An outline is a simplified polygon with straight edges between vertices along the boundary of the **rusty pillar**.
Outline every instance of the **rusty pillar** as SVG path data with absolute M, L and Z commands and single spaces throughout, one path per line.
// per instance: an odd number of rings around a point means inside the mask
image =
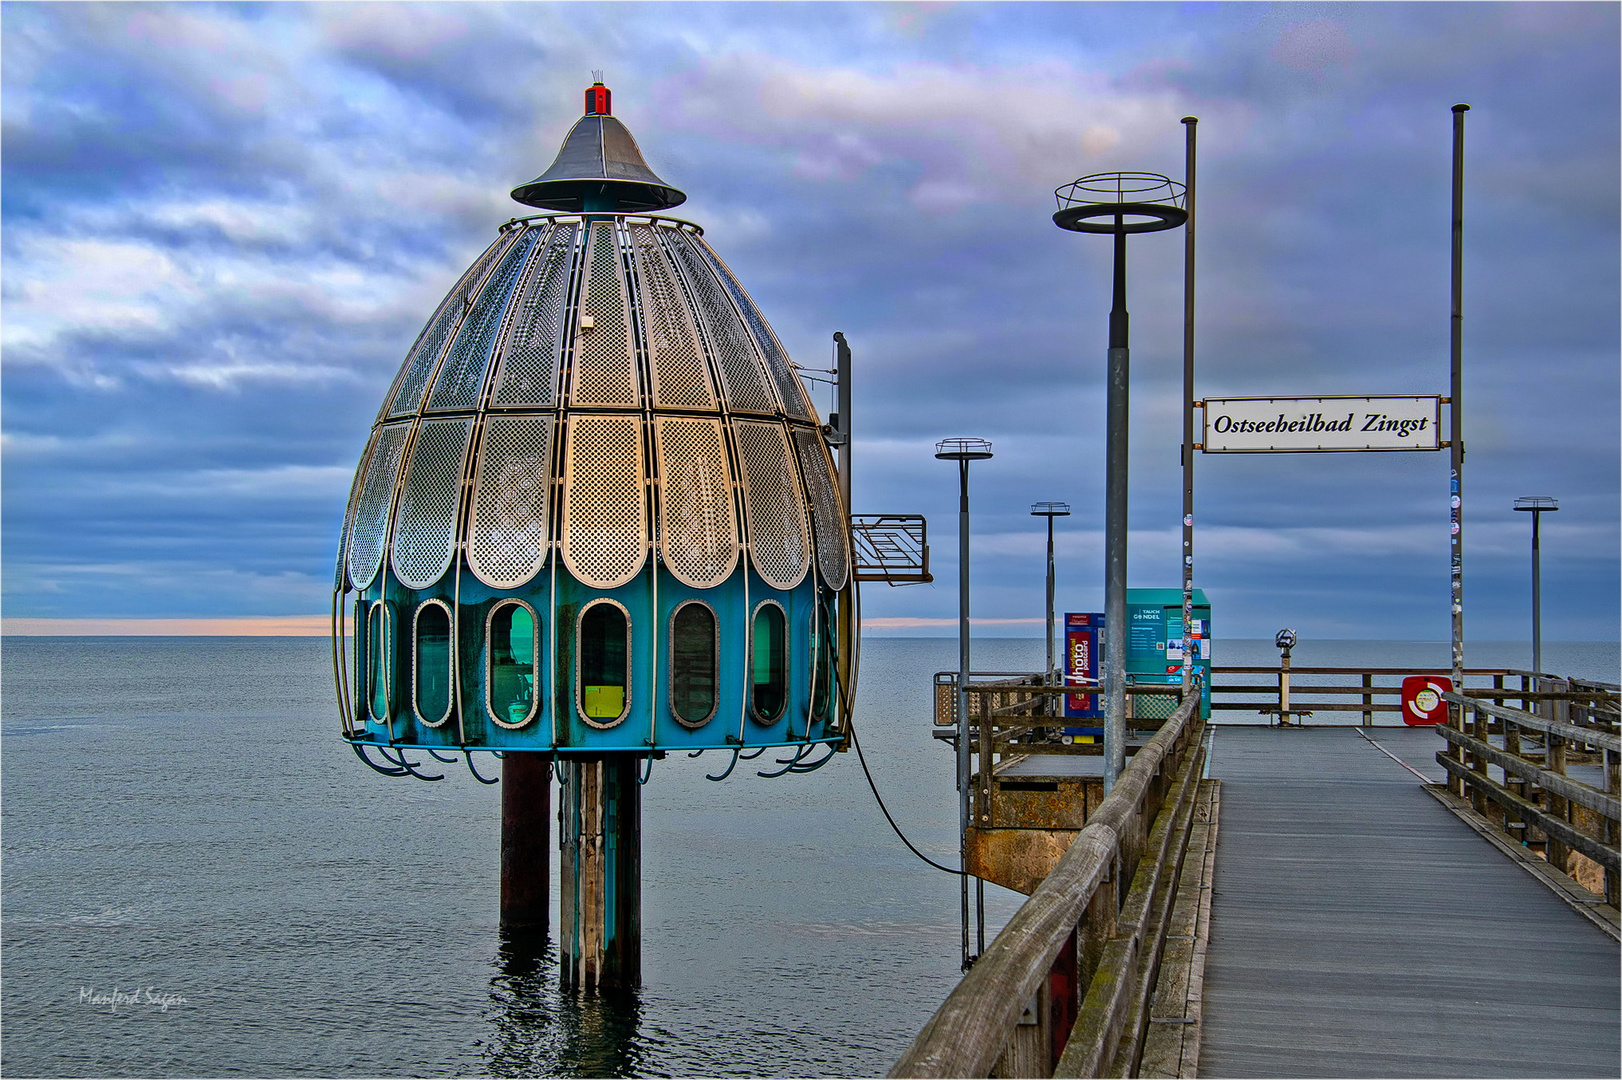
M 500 925 L 503 929 L 545 934 L 549 929 L 549 860 L 551 804 L 549 755 L 531 752 L 508 752 L 502 760 L 502 803 Z

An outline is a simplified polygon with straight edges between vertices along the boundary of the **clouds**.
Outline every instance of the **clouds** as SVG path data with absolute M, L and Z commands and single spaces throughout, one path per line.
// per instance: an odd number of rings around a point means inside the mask
M 1097 608 L 1108 243 L 1052 227 L 1053 188 L 1087 172 L 1141 168 L 1181 177 L 1184 115 L 1200 116 L 1199 394 L 1446 392 L 1449 105 L 1470 101 L 1466 196 L 1467 616 L 1473 635 L 1520 636 L 1522 567 L 1508 501 L 1535 488 L 1563 498 L 1544 552 L 1550 636 L 1615 635 L 1618 408 L 1618 14 L 1611 5 L 1097 4 L 900 5 L 6 5 L 3 32 L 3 455 L 7 616 L 302 615 L 322 609 L 348 479 L 387 384 L 434 305 L 517 206 L 506 191 L 542 171 L 574 118 L 591 68 L 606 68 L 617 106 L 654 168 L 691 197 L 678 213 L 703 225 L 800 363 L 821 367 L 835 328 L 850 338 L 857 360 L 856 510 L 930 513 L 937 575 L 952 576 L 953 489 L 930 447 L 947 434 L 991 437 L 999 456 L 976 470 L 976 613 L 1019 632 L 1041 606 L 1041 546 L 1027 504 L 1056 497 L 1079 507 L 1061 530 L 1061 604 Z M 1199 583 L 1222 601 L 1227 631 L 1262 634 L 1280 620 L 1352 633 L 1447 634 L 1442 455 L 1198 459 Z M 1134 584 L 1176 583 L 1182 244 L 1176 233 L 1132 241 Z M 897 629 L 952 617 L 953 589 L 874 590 L 865 608 Z

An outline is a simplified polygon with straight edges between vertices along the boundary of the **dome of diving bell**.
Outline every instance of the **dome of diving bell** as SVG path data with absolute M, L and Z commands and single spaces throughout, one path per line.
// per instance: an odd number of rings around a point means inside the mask
M 335 622 L 353 619 L 352 653 L 338 670 L 346 738 L 403 746 L 638 752 L 841 741 L 833 627 L 851 591 L 849 522 L 816 410 L 785 350 L 741 284 L 692 223 L 652 215 L 686 199 L 650 169 L 599 81 L 549 169 L 511 192 L 515 201 L 554 212 L 507 222 L 428 319 L 385 396 L 350 492 L 335 582 Z

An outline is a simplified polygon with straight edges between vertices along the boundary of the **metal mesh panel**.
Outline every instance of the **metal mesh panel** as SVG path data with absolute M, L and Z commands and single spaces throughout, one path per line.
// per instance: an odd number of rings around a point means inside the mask
M 781 425 L 743 422 L 733 424 L 748 478 L 746 507 L 753 564 L 762 579 L 778 589 L 790 589 L 802 582 L 809 566 L 808 524 L 804 496 L 792 467 L 786 433 Z
M 777 410 L 776 398 L 767 384 L 763 368 L 737 314 L 703 258 L 696 250 L 691 239 L 676 230 L 664 230 L 665 238 L 685 272 L 707 327 L 709 340 L 725 381 L 729 408 L 734 411 L 773 413 Z
M 397 577 L 408 587 L 422 589 L 434 584 L 444 575 L 451 562 L 465 457 L 472 424 L 471 418 L 422 421 L 406 469 L 393 532 L 391 562 Z
M 656 407 L 680 407 L 713 410 L 717 407 L 706 364 L 687 306 L 686 297 L 655 235 L 655 225 L 635 225 L 631 229 L 653 376 L 653 391 Z
M 636 406 L 638 402 L 630 326 L 616 230 L 612 222 L 597 222 L 590 227 L 587 277 L 579 304 L 577 330 L 574 341 L 570 402 L 574 405 Z
M 847 579 L 849 549 L 846 517 L 820 433 L 804 429 L 792 430 L 792 436 L 811 505 L 815 534 L 818 565 L 824 580 L 832 590 L 842 589 Z
M 660 482 L 660 542 L 665 565 L 679 581 L 696 588 L 709 588 L 726 581 L 737 564 L 738 545 L 730 479 L 719 423 L 713 420 L 660 418 L 656 429 Z
M 554 420 L 551 414 L 539 416 L 494 416 L 486 419 L 479 454 L 468 548 L 468 564 L 474 576 L 493 588 L 517 588 L 529 582 L 546 563 L 549 532 L 548 514 Z
M 410 353 L 397 379 L 396 391 L 388 407 L 387 416 L 392 417 L 415 414 L 421 404 L 430 377 L 446 340 L 467 309 L 467 300 L 483 279 L 491 264 L 511 239 L 512 233 L 505 233 L 485 251 L 442 302 Z
M 804 387 L 788 357 L 758 309 L 728 268 L 708 245 L 698 238 L 692 243 L 701 249 L 741 312 L 757 344 L 787 414 L 796 418 L 810 420 L 813 416 Z
M 525 227 L 520 238 L 512 244 L 471 309 L 441 367 L 429 400 L 428 411 L 472 408 L 478 405 L 496 338 L 514 290 L 514 286 L 542 229 Z
M 384 426 L 378 434 L 354 515 L 350 533 L 348 562 L 350 579 L 357 589 L 364 589 L 372 583 L 381 565 L 387 522 L 397 475 L 410 423 Z
M 346 576 L 346 565 L 350 532 L 352 528 L 359 498 L 368 464 L 379 434 L 374 430 L 369 438 L 356 470 L 346 505 L 345 515 L 342 529 L 340 533 L 334 583 L 334 588 L 341 591 L 344 587 Z
M 578 229 L 572 222 L 555 226 L 549 234 L 543 252 L 532 261 L 522 292 L 524 296 L 503 348 L 495 380 L 494 405 L 548 407 L 555 405 L 558 360 L 561 350 L 561 331 L 568 291 L 569 275 Z
M 645 472 L 641 452 L 640 417 L 576 415 L 569 418 L 566 450 L 561 554 L 566 567 L 576 579 L 592 588 L 609 589 L 633 580 L 645 562 L 647 529 L 643 495 Z

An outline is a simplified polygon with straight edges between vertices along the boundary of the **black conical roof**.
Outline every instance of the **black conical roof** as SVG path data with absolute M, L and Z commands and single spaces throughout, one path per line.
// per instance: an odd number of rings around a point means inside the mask
M 512 190 L 511 197 L 525 205 L 565 212 L 583 212 L 587 196 L 612 195 L 616 211 L 643 212 L 675 207 L 686 200 L 685 193 L 668 185 L 647 166 L 631 132 L 613 115 L 585 115 L 571 129 L 551 166 L 535 179 Z

